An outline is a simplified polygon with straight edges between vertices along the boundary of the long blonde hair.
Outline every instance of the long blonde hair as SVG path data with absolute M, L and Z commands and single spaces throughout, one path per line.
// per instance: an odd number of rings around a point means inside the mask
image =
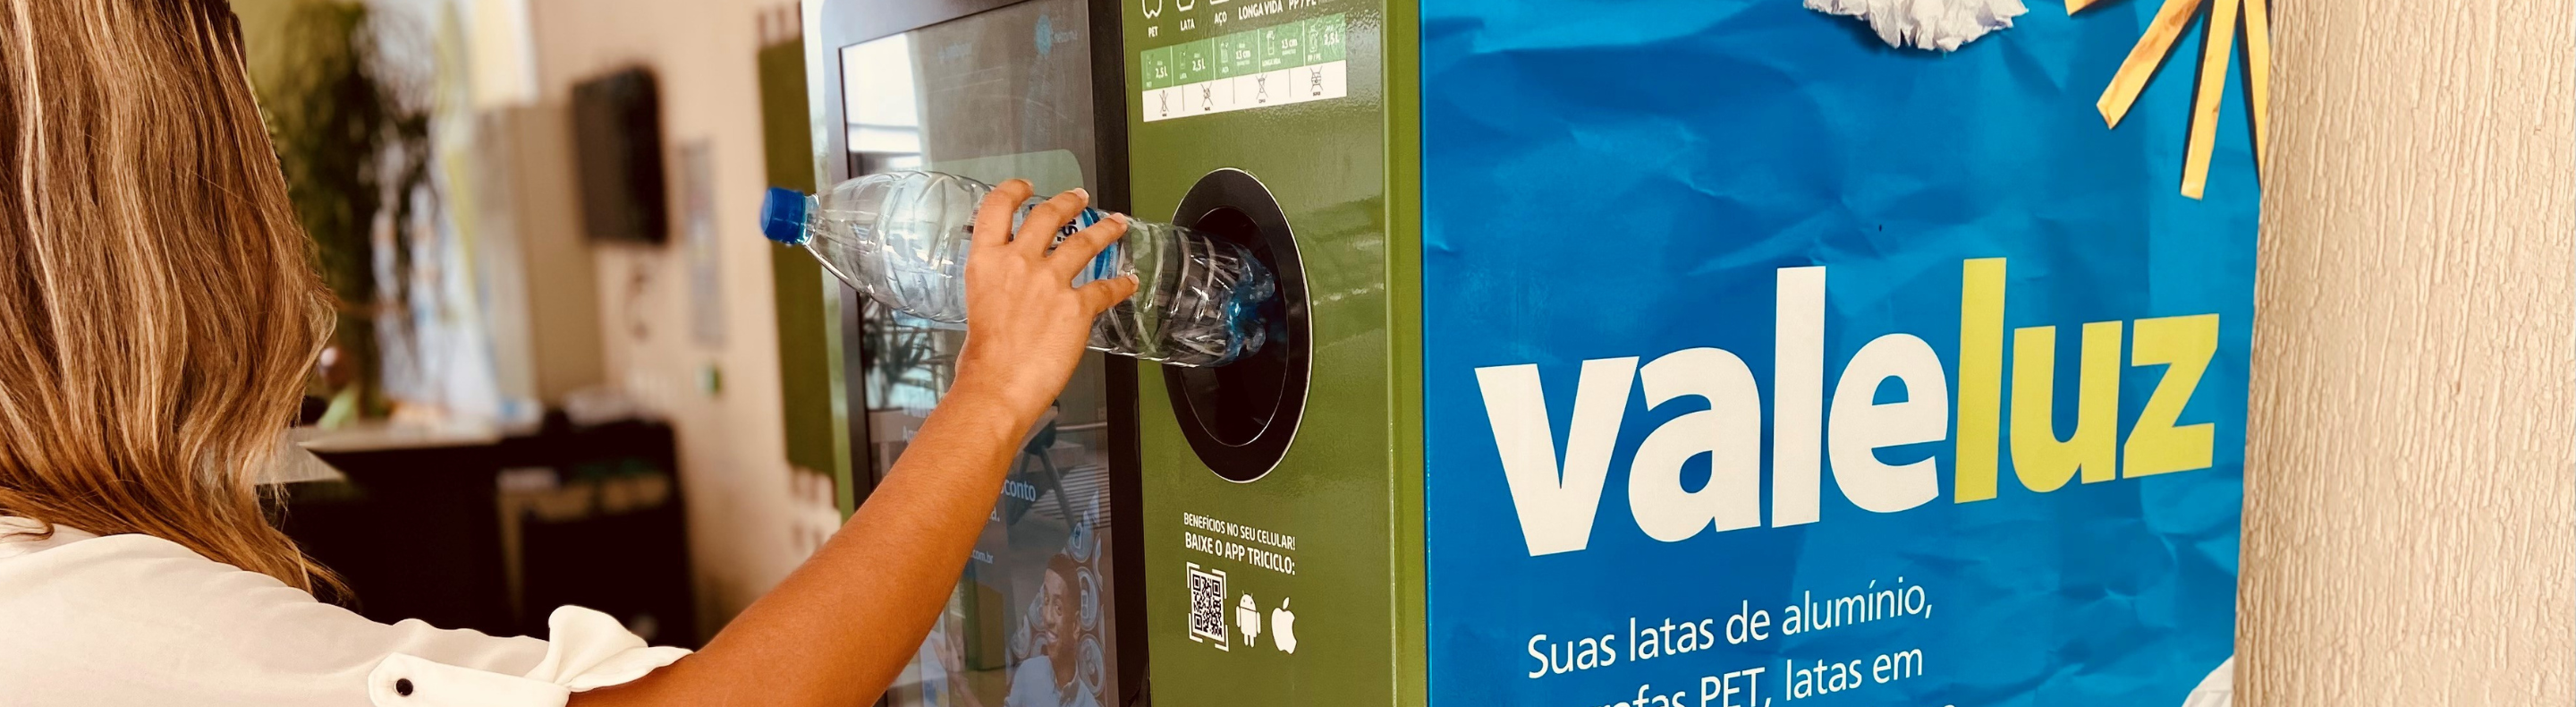
M 309 264 L 309 251 L 249 84 L 238 22 L 224 0 L 0 0 L 0 328 L 0 513 L 102 534 L 139 533 L 173 541 L 205 556 L 309 590 L 328 577 L 268 520 L 256 482 L 297 408 L 306 375 L 330 329 L 330 297 Z

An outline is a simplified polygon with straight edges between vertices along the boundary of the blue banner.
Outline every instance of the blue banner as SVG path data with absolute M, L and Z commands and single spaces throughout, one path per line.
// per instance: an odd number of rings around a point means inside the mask
M 2196 20 L 2116 128 L 2095 105 L 2161 3 L 2116 3 L 2072 15 L 2049 3 L 1950 54 L 1888 47 L 1861 21 L 1804 10 L 1795 0 L 1662 0 L 1630 2 L 1428 0 L 1422 7 L 1423 320 L 1430 690 L 1434 704 L 1575 707 L 2126 705 L 2178 707 L 2232 657 L 2258 194 L 2240 58 L 2220 76 L 2199 76 L 2204 22 Z M 2203 199 L 2182 196 L 2196 82 L 2227 80 Z

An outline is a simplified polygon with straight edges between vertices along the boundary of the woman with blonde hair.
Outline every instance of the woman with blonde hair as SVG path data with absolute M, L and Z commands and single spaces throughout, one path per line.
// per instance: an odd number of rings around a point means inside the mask
M 1019 239 L 977 239 L 967 268 L 970 329 L 954 386 L 868 503 L 806 564 L 736 618 L 699 653 L 648 647 L 605 615 L 569 606 L 552 615 L 549 640 L 494 637 L 407 621 L 385 626 L 312 597 L 329 576 L 268 522 L 257 481 L 281 447 L 308 372 L 329 332 L 329 309 L 247 81 L 237 21 L 223 0 L 0 0 L 0 328 L 0 596 L 0 706 L 133 705 L 391 706 L 856 705 L 872 703 L 917 649 L 962 567 L 1022 433 L 1069 380 L 1093 316 L 1134 291 L 1129 278 L 1069 287 L 1073 272 L 1126 230 L 1123 218 L 1106 221 L 1050 249 L 1048 238 L 1088 200 L 1079 190 L 1051 198 L 1027 218 Z M 1014 180 L 995 190 L 977 217 L 978 232 L 1005 234 L 1030 185 Z

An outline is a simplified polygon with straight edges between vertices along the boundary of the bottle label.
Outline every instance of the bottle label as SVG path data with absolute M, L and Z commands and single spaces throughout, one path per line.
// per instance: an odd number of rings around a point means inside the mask
M 1078 287 L 1093 281 L 1119 276 L 1117 255 L 1124 243 L 1113 242 L 1094 258 L 1084 269 L 1077 273 L 1071 285 Z M 1060 243 L 1082 230 L 1100 222 L 1108 217 L 1107 212 L 1092 208 L 1085 208 L 1066 224 L 1058 229 L 1052 245 Z M 1035 206 L 1043 201 L 1034 199 L 1022 206 L 1013 223 L 1015 233 Z

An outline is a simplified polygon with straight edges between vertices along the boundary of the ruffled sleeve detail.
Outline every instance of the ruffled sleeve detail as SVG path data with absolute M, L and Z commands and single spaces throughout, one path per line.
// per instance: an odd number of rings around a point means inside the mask
M 690 654 L 686 649 L 649 646 L 607 614 L 568 605 L 550 614 L 547 650 L 538 664 L 522 676 L 448 665 L 402 653 L 387 655 L 368 676 L 368 693 L 375 707 L 562 707 L 572 693 L 627 683 Z

